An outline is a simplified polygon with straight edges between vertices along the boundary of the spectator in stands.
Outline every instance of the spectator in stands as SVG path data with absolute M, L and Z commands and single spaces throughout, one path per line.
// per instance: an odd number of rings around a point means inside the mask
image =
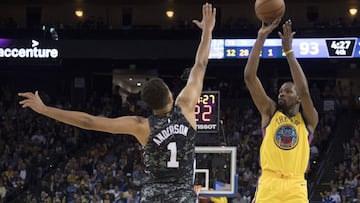
M 357 197 L 353 199 L 353 203 L 360 203 L 360 191 L 357 192 Z
M 250 201 L 244 198 L 240 192 L 238 192 L 236 197 L 232 199 L 231 203 L 250 203 Z
M 2 203 L 5 198 L 7 191 L 5 185 L 4 185 L 2 180 L 0 177 L 0 203 L 1 201 Z
M 349 186 L 354 192 L 357 189 L 358 185 L 358 180 L 356 176 L 354 176 L 352 171 L 348 171 L 347 176 L 345 179 L 344 183 L 345 185 L 349 185 Z
M 341 203 L 341 198 L 339 193 L 338 192 L 336 187 L 332 187 L 330 195 L 330 198 L 336 203 Z
M 313 159 L 317 159 L 319 155 L 319 150 L 317 146 L 313 144 L 312 144 L 310 148 L 310 157 L 311 161 Z
M 255 191 L 253 191 L 253 193 L 249 190 L 251 189 L 246 189 L 244 193 L 243 198 L 246 202 L 251 202 L 251 200 L 255 197 L 253 195 Z
M 354 190 L 352 189 L 348 183 L 345 183 L 345 186 L 343 190 L 342 191 L 341 195 L 344 202 L 351 202 L 352 200 L 355 196 Z
M 39 202 L 42 203 L 52 203 L 52 198 L 44 191 L 42 191 L 40 197 Z
M 325 191 L 324 193 L 320 193 L 320 194 L 322 198 L 322 203 L 337 203 L 331 198 L 330 193 L 329 191 Z

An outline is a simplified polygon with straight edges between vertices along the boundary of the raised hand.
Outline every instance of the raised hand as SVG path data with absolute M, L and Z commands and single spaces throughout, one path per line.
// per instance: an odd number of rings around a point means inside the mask
M 195 20 L 191 21 L 199 27 L 199 28 L 203 30 L 203 31 L 208 30 L 212 31 L 215 25 L 216 18 L 215 20 L 216 14 L 216 8 L 213 8 L 212 5 L 213 4 L 205 3 L 202 8 L 202 21 L 200 22 L 197 20 Z
M 283 51 L 286 52 L 290 51 L 292 48 L 292 41 L 293 37 L 295 34 L 296 33 L 292 31 L 292 24 L 290 19 L 283 24 L 283 32 L 284 33 L 278 32 L 279 37 L 282 39 L 282 43 Z
M 278 27 L 279 24 L 281 20 L 281 18 L 279 18 L 275 20 L 270 24 L 266 24 L 265 22 L 262 22 L 262 27 L 259 29 L 258 34 L 259 37 L 265 37 L 265 38 L 277 27 Z
M 41 99 L 38 93 L 38 91 L 37 91 L 34 93 L 30 92 L 18 93 L 18 97 L 19 96 L 26 98 L 19 102 L 19 104 L 24 108 L 28 107 L 30 108 L 36 112 L 39 113 L 41 113 L 45 106 L 45 105 Z

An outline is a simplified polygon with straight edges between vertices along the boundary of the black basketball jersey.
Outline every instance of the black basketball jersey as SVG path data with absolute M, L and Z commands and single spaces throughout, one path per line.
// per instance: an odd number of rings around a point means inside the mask
M 144 162 L 146 169 L 145 169 L 149 176 L 149 179 L 147 183 L 168 183 L 193 184 L 195 163 L 195 136 L 196 132 L 184 116 L 180 107 L 175 106 L 169 115 L 164 117 L 153 115 L 148 118 L 151 130 L 151 133 L 147 143 L 144 147 Z

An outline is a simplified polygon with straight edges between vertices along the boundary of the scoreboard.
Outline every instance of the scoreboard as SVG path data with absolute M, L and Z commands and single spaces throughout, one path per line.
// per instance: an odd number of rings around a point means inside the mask
M 202 133 L 217 133 L 219 129 L 219 124 L 220 102 L 220 92 L 218 91 L 203 91 L 198 99 L 198 101 L 195 107 L 195 115 L 197 126 L 197 132 Z
M 194 44 L 193 40 L 100 40 L 54 40 L 32 39 L 16 39 L 0 38 L 0 62 L 5 61 L 9 61 L 13 63 L 28 64 L 28 62 L 57 64 L 64 59 L 123 59 L 127 60 L 132 59 L 152 59 L 157 58 L 161 55 L 163 59 L 182 59 L 192 57 L 192 53 L 184 50 L 188 50 Z M 339 38 L 293 38 L 293 49 L 294 53 L 297 58 L 360 58 L 360 38 L 356 37 L 343 37 Z M 256 39 L 213 39 L 211 45 L 210 54 L 209 59 L 245 59 L 249 56 L 254 43 Z M 261 56 L 263 58 L 285 58 L 280 38 L 270 38 L 265 41 Z M 168 50 L 171 46 L 178 48 L 165 54 L 163 50 Z
M 348 37 L 344 38 L 293 38 L 293 49 L 294 53 L 297 58 L 360 58 L 360 38 L 352 37 Z M 248 58 L 252 47 L 256 39 L 212 39 L 209 59 L 229 59 Z M 276 39 L 266 39 L 263 49 L 261 53 L 261 58 L 285 58 L 285 55 L 282 49 L 282 43 L 280 38 Z

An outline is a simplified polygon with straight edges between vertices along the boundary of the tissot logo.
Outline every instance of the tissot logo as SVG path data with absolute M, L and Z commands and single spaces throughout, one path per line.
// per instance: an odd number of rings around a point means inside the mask
M 33 48 L 25 48 L 19 47 L 21 48 L 11 47 L 1 47 L 0 50 L 0 58 L 54 58 L 52 59 L 58 58 L 59 54 L 59 53 L 58 49 L 52 48 L 40 48 L 36 47 L 40 44 L 39 42 L 35 40 L 31 40 L 31 47 Z

